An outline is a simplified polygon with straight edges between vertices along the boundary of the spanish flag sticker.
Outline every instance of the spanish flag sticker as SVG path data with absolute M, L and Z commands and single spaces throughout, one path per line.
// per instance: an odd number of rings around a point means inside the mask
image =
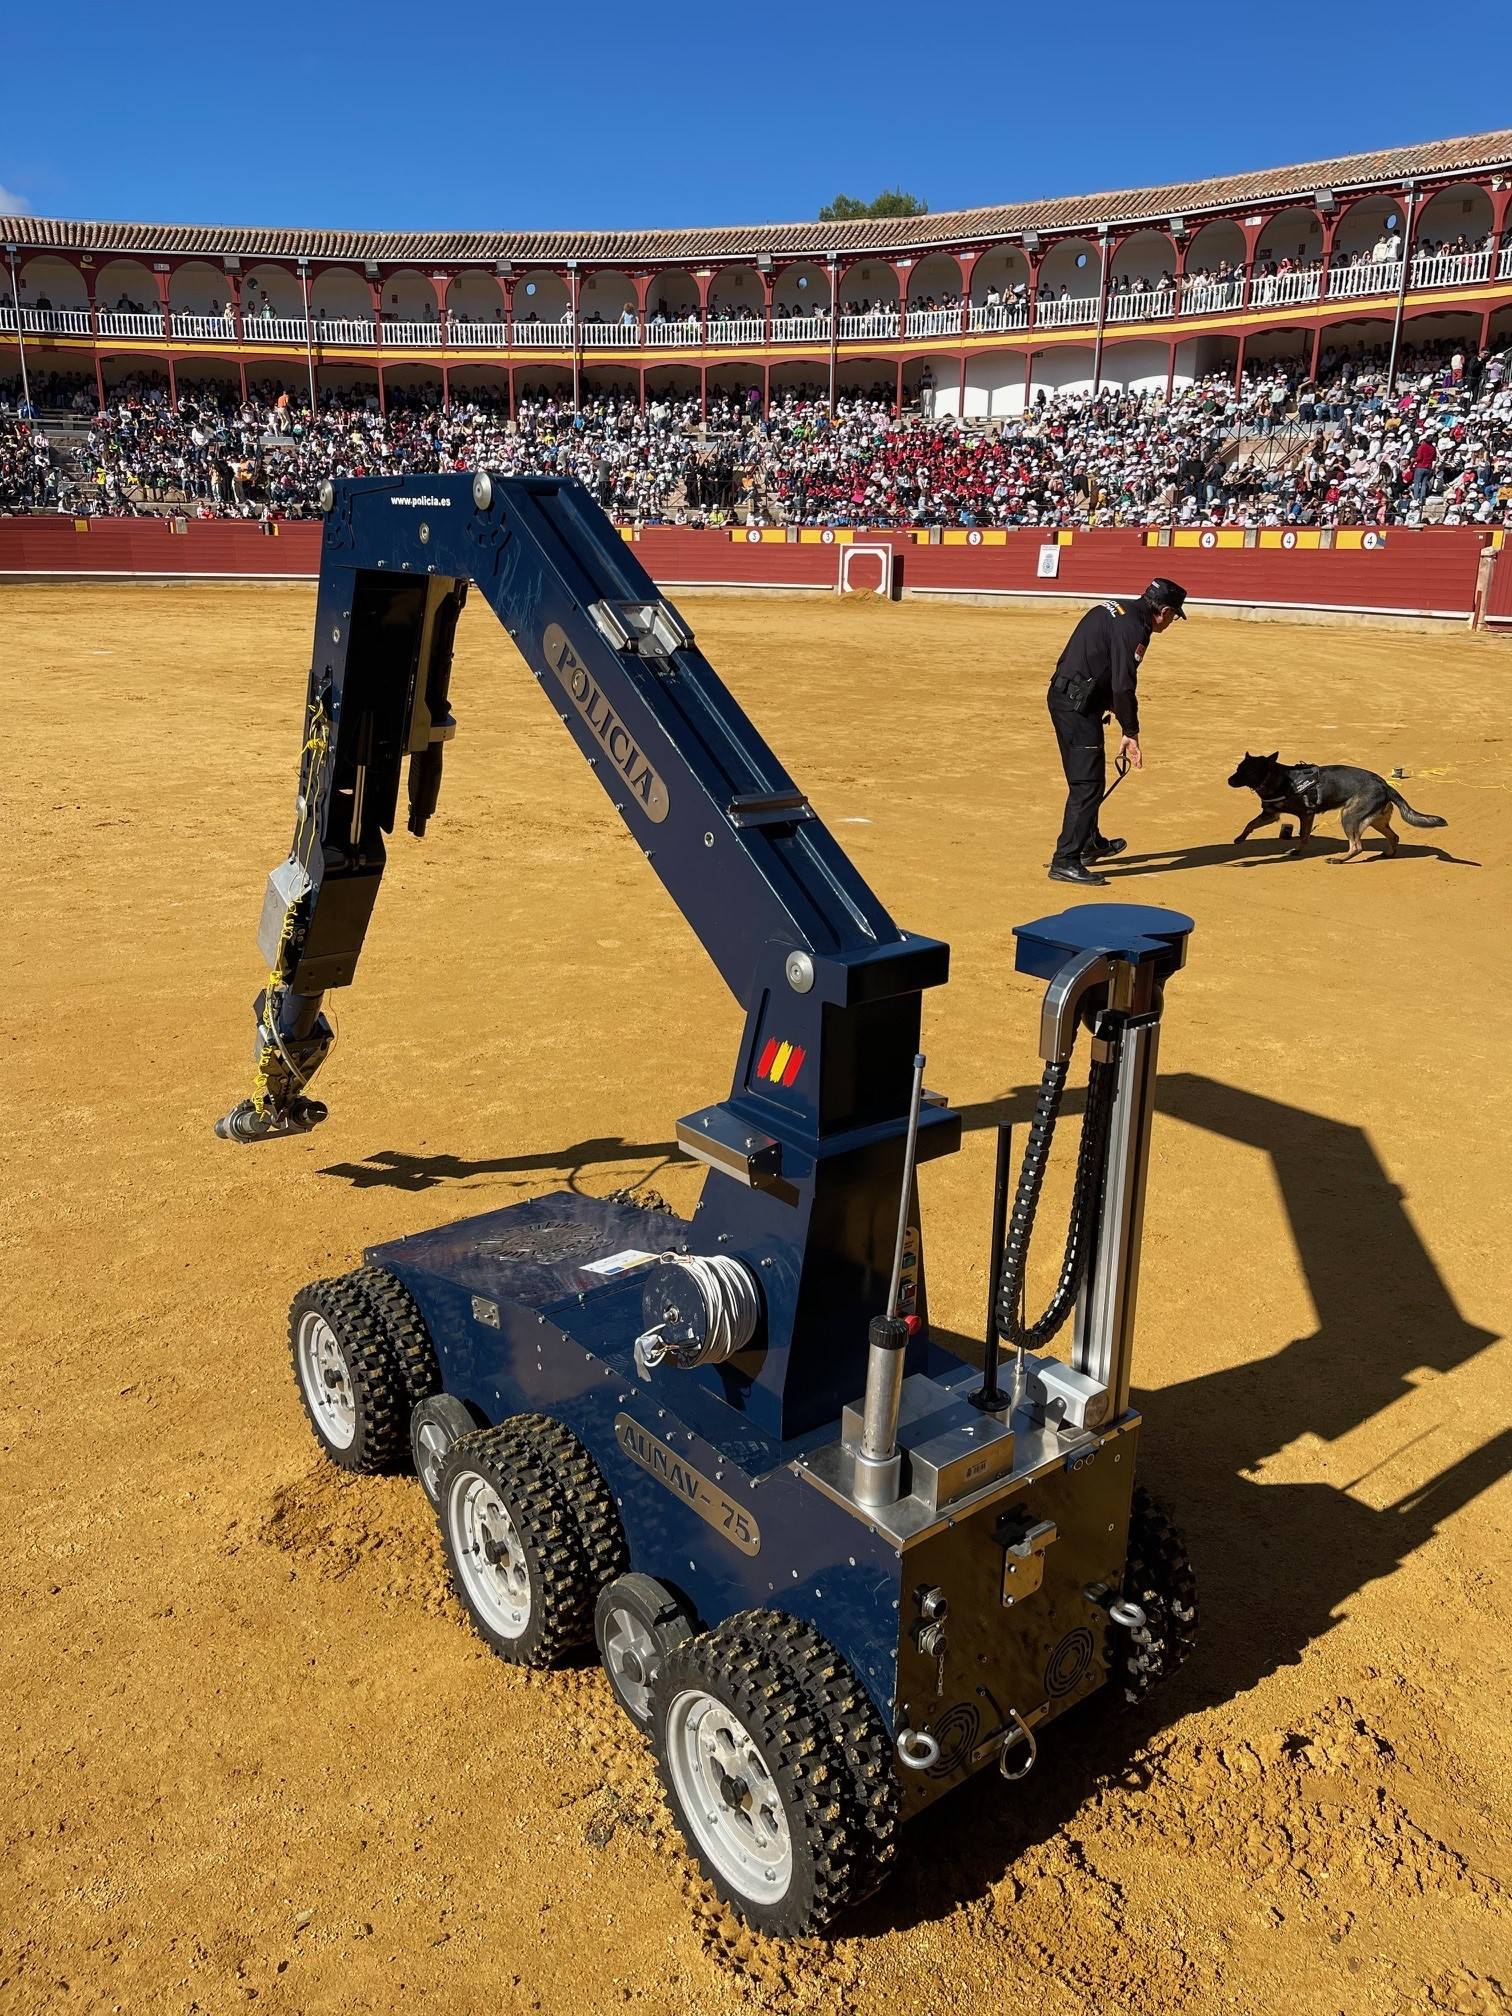
M 757 1079 L 790 1088 L 798 1077 L 806 1056 L 805 1048 L 770 1037 L 761 1053 L 756 1069 Z

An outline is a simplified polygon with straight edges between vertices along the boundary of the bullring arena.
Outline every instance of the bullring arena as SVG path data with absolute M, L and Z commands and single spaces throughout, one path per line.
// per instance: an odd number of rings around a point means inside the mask
M 1063 907 L 1044 879 L 1063 795 L 1042 690 L 1076 615 L 1162 572 L 1189 587 L 1193 620 L 1154 640 L 1140 675 L 1147 768 L 1120 786 L 1107 900 L 1189 912 L 1197 928 L 1165 1009 L 1134 1368 L 1141 1472 L 1186 1529 L 1202 1601 L 1197 1649 L 1161 1690 L 1121 1716 L 1096 1693 L 1050 1733 L 1022 1784 L 988 1770 L 910 1824 L 889 1885 L 810 1939 L 755 1935 L 692 1872 L 651 1762 L 588 1647 L 550 1675 L 505 1663 L 468 1631 L 414 1478 L 345 1475 L 316 1451 L 289 1370 L 283 1312 L 300 1284 L 356 1267 L 366 1247 L 551 1193 L 657 1195 L 689 1218 L 706 1173 L 679 1152 L 672 1122 L 721 1090 L 742 1017 L 487 608 L 459 623 L 444 791 L 423 843 L 396 830 L 358 981 L 341 994 L 318 1131 L 241 1149 L 210 1129 L 247 1080 L 259 893 L 288 831 L 324 521 L 315 493 L 287 513 L 210 507 L 208 457 L 165 499 L 130 481 L 139 422 L 112 431 L 109 499 L 74 452 L 77 391 L 135 413 L 290 389 L 355 410 L 461 406 L 494 370 L 501 414 L 538 396 L 583 413 L 612 373 L 571 304 L 592 273 L 585 247 L 481 250 L 430 306 L 497 293 L 510 339 L 488 363 L 457 365 L 455 318 L 387 361 L 385 288 L 426 325 L 413 271 L 375 245 L 287 247 L 266 296 L 298 335 L 195 333 L 207 263 L 245 318 L 253 255 L 184 231 L 16 220 L 32 300 L 0 325 L 0 361 L 60 387 L 39 507 L 0 518 L 13 916 L 5 1110 L 9 1505 L 0 1565 L 14 1757 L 0 1864 L 0 2008 L 19 2011 L 445 2010 L 1259 2012 L 1495 2016 L 1509 2005 L 1508 1491 L 1506 929 L 1512 870 L 1504 698 L 1512 605 L 1506 486 L 1438 477 L 1374 519 L 1221 500 L 1218 513 L 1062 510 L 848 523 L 845 509 L 690 508 L 685 459 L 716 455 L 720 399 L 872 400 L 885 361 L 899 427 L 1022 422 L 1041 379 L 1080 413 L 1110 384 L 1165 400 L 1286 360 L 1284 442 L 1327 347 L 1412 351 L 1421 414 L 1473 417 L 1495 449 L 1493 394 L 1451 380 L 1453 346 L 1498 356 L 1512 337 L 1512 135 L 1148 196 L 1148 216 L 987 213 L 885 228 L 869 257 L 895 280 L 876 329 L 781 340 L 770 316 L 792 254 L 843 290 L 819 239 L 685 246 L 668 310 L 712 347 L 711 305 L 738 295 L 753 329 L 690 365 L 656 349 L 651 269 L 630 276 L 636 410 L 663 391 L 695 407 L 674 503 L 619 517 L 622 535 L 894 919 L 951 943 L 951 985 L 923 1001 L 929 1077 L 962 1116 L 962 1146 L 919 1171 L 934 1331 L 980 1362 L 994 1131 L 1031 1118 L 1041 984 L 1015 969 L 1013 925 Z M 1238 296 L 1146 335 L 1154 390 L 1114 339 L 1107 286 L 1072 347 L 1011 326 L 1013 259 L 1048 287 L 1090 246 L 1116 278 L 1156 213 L 1177 262 L 1220 227 Z M 1225 781 L 1246 750 L 1368 766 L 1446 824 L 1342 875 L 1335 820 L 1294 860 Z M 1252 306 L 1268 227 L 1305 189 L 1320 261 L 1311 298 Z M 1375 248 L 1411 175 L 1409 243 L 1338 305 L 1334 249 Z M 536 255 L 556 350 L 519 358 L 521 288 Z M 1452 202 L 1489 247 L 1424 255 L 1412 236 Z M 920 267 L 950 258 L 955 308 L 910 308 Z M 1003 326 L 972 329 L 986 259 L 1002 260 Z M 1058 1148 L 1041 1215 L 1065 1223 L 1072 1156 Z M 306 317 L 373 310 L 345 348 Z M 116 284 L 152 329 L 107 330 Z M 1250 441 L 1269 497 L 1286 464 Z M 925 365 L 948 399 L 920 412 Z M 1050 1292 L 1049 1238 L 1027 1299 Z

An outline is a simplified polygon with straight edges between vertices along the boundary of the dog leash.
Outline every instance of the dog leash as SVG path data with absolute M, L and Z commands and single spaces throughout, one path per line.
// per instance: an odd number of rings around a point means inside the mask
M 1099 801 L 1099 807 L 1110 798 L 1127 775 L 1131 767 L 1130 759 L 1120 754 L 1115 760 L 1115 780 L 1102 795 Z

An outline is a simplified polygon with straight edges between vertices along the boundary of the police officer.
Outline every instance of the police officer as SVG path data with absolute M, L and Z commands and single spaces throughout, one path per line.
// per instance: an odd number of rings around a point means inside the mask
M 1108 879 L 1090 865 L 1124 851 L 1125 840 L 1103 838 L 1098 827 L 1098 809 L 1105 790 L 1104 720 L 1111 710 L 1123 732 L 1118 752 L 1134 769 L 1142 768 L 1137 697 L 1137 672 L 1150 636 L 1165 631 L 1176 618 L 1184 619 L 1185 589 L 1167 578 L 1156 578 L 1138 599 L 1114 598 L 1096 605 L 1079 621 L 1059 660 L 1046 697 L 1068 787 L 1064 820 L 1049 873 L 1052 880 L 1104 887 Z

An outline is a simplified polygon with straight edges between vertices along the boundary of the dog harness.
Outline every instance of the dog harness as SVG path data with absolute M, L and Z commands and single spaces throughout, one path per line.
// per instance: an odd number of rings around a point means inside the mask
M 1305 809 L 1315 812 L 1319 810 L 1320 791 L 1319 772 L 1317 766 L 1303 764 L 1282 767 L 1289 782 L 1288 788 L 1280 794 L 1263 796 L 1261 800 L 1263 808 L 1269 811 L 1282 811 L 1299 802 Z

